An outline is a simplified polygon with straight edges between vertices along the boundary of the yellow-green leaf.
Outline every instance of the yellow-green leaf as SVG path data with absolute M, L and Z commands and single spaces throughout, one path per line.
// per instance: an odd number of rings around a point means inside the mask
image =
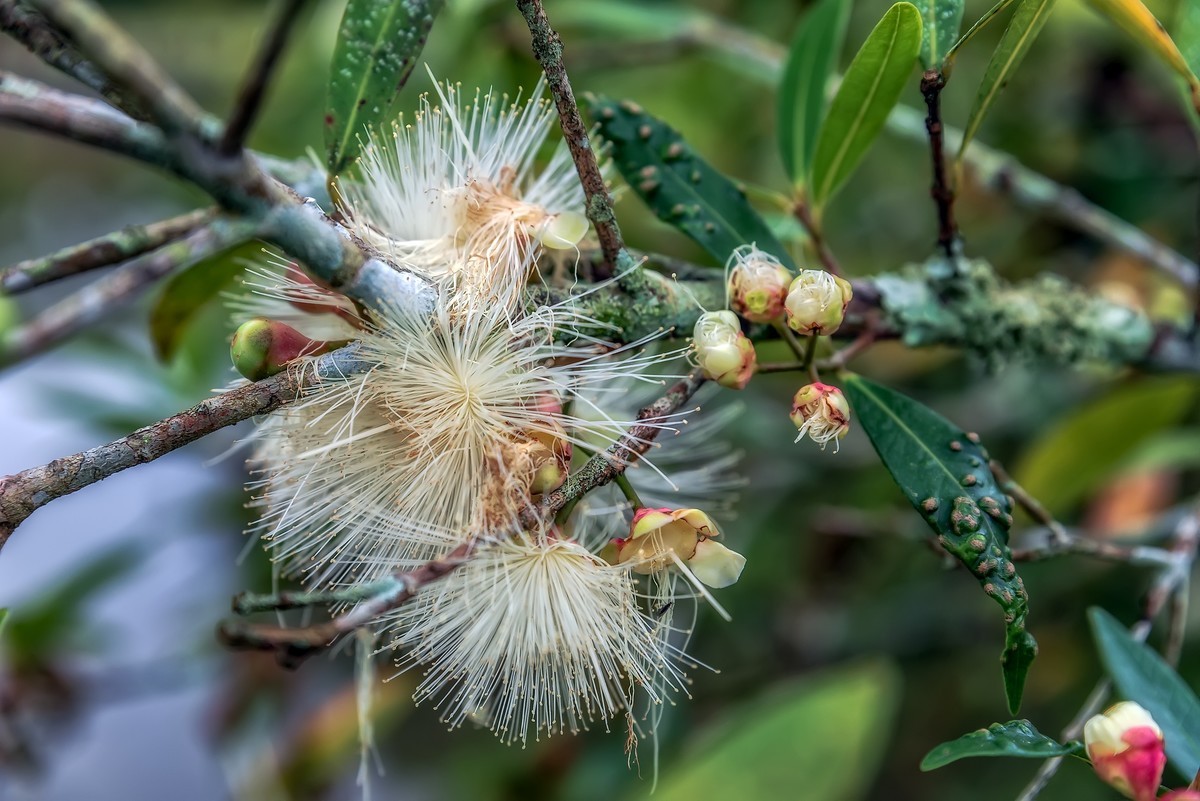
M 1014 13 L 986 69 L 964 132 L 958 155 L 959 162 L 1000 93 L 1013 75 L 1044 25 L 1052 8 L 1053 0 L 1020 0 Z
M 888 115 L 910 77 L 921 43 L 921 15 L 912 3 L 902 2 L 892 6 L 874 28 L 848 68 L 818 135 L 814 153 L 810 185 L 813 204 L 818 208 L 824 205 L 852 173 L 882 128 Z
M 332 177 L 343 171 L 358 156 L 361 135 L 387 118 L 396 96 L 409 77 L 433 24 L 434 18 L 443 5 L 443 0 L 349 0 L 341 21 L 331 65 L 328 102 L 325 117 L 325 135 L 329 173 Z
M 1117 388 L 1059 420 L 1028 449 L 1016 465 L 1013 474 L 1018 483 L 1054 514 L 1062 515 L 1101 486 L 1102 482 L 1117 474 L 1145 440 L 1177 423 L 1194 405 L 1200 392 L 1200 382 L 1191 377 L 1163 377 L 1144 380 Z
M 1125 30 L 1140 43 L 1153 52 L 1168 66 L 1187 82 L 1194 98 L 1200 95 L 1200 82 L 1183 54 L 1163 25 L 1140 0 L 1089 0 L 1090 4 L 1100 13 Z M 1197 6 L 1196 0 L 1182 0 L 1182 6 Z M 1192 11 L 1193 16 L 1200 13 Z M 1181 12 L 1185 17 L 1188 12 Z
M 922 16 L 922 35 L 920 55 L 921 64 L 925 70 L 940 68 L 948 52 L 957 43 L 964 9 L 964 0 L 912 0 Z
M 784 69 L 777 100 L 777 127 L 782 159 L 787 173 L 795 184 L 801 184 L 809 172 L 825 105 L 825 91 L 830 77 L 834 72 L 843 41 L 850 8 L 850 0 L 819 0 L 803 20 L 794 36 Z
M 663 783 L 653 797 L 658 801 L 727 801 L 733 799 L 786 799 L 790 801 L 849 801 L 863 796 L 886 749 L 898 699 L 899 681 L 893 668 L 877 664 L 851 668 L 841 667 L 820 678 L 775 689 L 766 696 L 742 706 L 711 725 L 674 766 L 666 766 Z M 644 788 L 634 797 L 645 798 Z

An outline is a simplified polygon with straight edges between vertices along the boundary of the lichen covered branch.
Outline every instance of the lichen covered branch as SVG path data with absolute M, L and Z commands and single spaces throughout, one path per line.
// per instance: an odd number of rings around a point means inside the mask
M 0 548 L 4 545 L 17 527 L 36 510 L 53 500 L 81 489 L 131 467 L 149 462 L 220 429 L 273 410 L 296 399 L 307 387 L 370 368 L 357 357 L 357 349 L 351 346 L 314 359 L 299 362 L 276 376 L 231 390 L 204 401 L 185 411 L 142 428 L 123 438 L 19 473 L 0 478 Z
M 43 257 L 20 262 L 0 272 L 0 292 L 15 295 L 63 278 L 122 262 L 157 248 L 190 233 L 213 219 L 215 211 L 211 209 L 201 209 L 153 223 L 129 226 L 120 230 L 58 251 Z

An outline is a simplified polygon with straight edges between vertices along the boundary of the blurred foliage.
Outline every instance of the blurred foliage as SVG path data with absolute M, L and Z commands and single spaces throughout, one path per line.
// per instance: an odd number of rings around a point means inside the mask
M 795 446 L 785 403 L 796 387 L 788 376 L 761 376 L 743 394 L 747 409 L 729 430 L 750 479 L 737 521 L 720 521 L 750 563 L 740 584 L 723 594 L 733 625 L 702 609 L 691 647 L 698 659 L 722 672 L 695 671 L 691 701 L 664 710 L 660 795 L 703 798 L 716 788 L 741 798 L 938 800 L 1013 798 L 1035 764 L 977 760 L 921 775 L 916 767 L 932 745 L 1004 717 L 1004 701 L 992 688 L 1000 622 L 972 582 L 944 568 L 919 542 L 925 533 L 859 430 L 834 455 Z M 1178 444 L 1200 428 L 1192 379 L 1114 381 L 1111 375 L 1012 368 L 996 376 L 956 354 L 883 344 L 855 363 L 856 370 L 898 388 L 980 434 L 994 456 L 1017 467 L 1018 478 L 1072 522 L 1104 520 L 1104 531 L 1137 532 L 1142 521 L 1179 503 L 1199 488 L 1194 452 Z M 1195 138 L 1174 77 L 1155 54 L 1075 0 L 1062 0 L 983 121 L 977 136 L 1189 254 L 1197 250 Z M 685 40 L 663 41 L 665 31 L 715 18 L 765 39 L 781 61 L 809 4 L 798 0 L 642 0 L 555 0 L 548 9 L 563 36 L 574 88 L 635 102 L 680 133 L 700 159 L 748 186 L 785 194 L 794 185 L 776 142 L 776 95 L 753 48 L 736 57 Z M 511 750 L 480 731 L 445 732 L 435 709 L 405 707 L 406 678 L 381 689 L 380 753 L 388 768 L 386 797 L 433 796 L 485 799 L 637 799 L 649 792 L 648 744 L 643 744 L 641 773 L 626 768 L 623 731 L 595 731 Z M 221 742 L 250 756 L 243 788 L 284 786 L 281 798 L 356 798 L 350 659 L 312 663 L 295 676 L 253 657 L 220 655 L 226 666 L 213 714 Z M 133 223 L 160 219 L 207 201 L 161 174 L 76 146 L 0 129 L 0 150 L 19 154 L 0 171 L 0 257 L 9 263 Z M 195 316 L 168 364 L 155 363 L 146 342 L 153 300 L 63 352 L 128 391 L 108 401 L 70 381 L 40 389 L 41 398 L 105 431 L 129 430 L 229 382 L 227 313 L 187 301 L 158 319 Z M 1102 604 L 1121 619 L 1132 618 L 1148 577 L 1134 568 L 1061 560 L 1023 567 L 1042 654 L 1027 683 L 1023 713 L 1048 733 L 1062 729 L 1102 672 L 1085 621 L 1084 603 Z M 825 234 L 849 274 L 862 276 L 926 258 L 936 235 L 925 146 L 883 132 L 825 212 Z M 1151 311 L 1186 308 L 1187 298 L 1144 268 L 1055 221 L 1035 218 L 968 183 L 960 187 L 958 214 L 970 254 L 987 257 L 1011 280 L 1051 270 Z M 105 4 L 206 107 L 224 114 L 269 15 L 266 2 L 128 1 Z M 509 91 L 537 81 L 524 24 L 509 2 L 460 0 L 447 4 L 423 54 L 438 77 Z M 328 69 L 343 2 L 318 2 L 288 51 L 251 144 L 293 158 L 322 148 Z M 960 54 L 943 99 L 946 122 L 963 127 L 1004 27 L 985 27 Z M 617 207 L 625 237 L 640 249 L 706 261 L 704 251 L 627 199 Z M 78 611 L 34 599 L 11 609 L 4 640 L 30 642 L 74 626 Z M 890 3 L 860 0 L 851 9 L 844 50 L 833 57 L 842 72 Z M 1159 19 L 1181 19 L 1180 51 L 1195 69 L 1200 40 L 1195 3 L 1150 2 Z M 1041 798 L 1071 800 L 1102 792 L 1086 767 L 1068 764 Z M 241 496 L 234 488 L 212 508 L 232 554 L 243 546 Z M 4 47 L 0 67 L 66 85 L 14 47 Z M 245 587 L 268 587 L 270 567 L 257 548 L 242 566 Z M 430 81 L 418 71 L 394 107 L 410 112 Z M 1200 683 L 1200 659 L 1189 641 L 1181 665 L 1187 684 Z M 885 667 L 850 668 L 858 660 L 883 656 L 905 677 L 901 685 Z M 986 12 L 990 0 L 968 0 L 963 20 L 968 24 Z M 920 106 L 915 71 L 898 102 Z M 789 242 L 787 220 L 760 208 Z M 792 769 L 793 787 L 762 765 Z M 285 742 L 280 760 L 266 757 Z

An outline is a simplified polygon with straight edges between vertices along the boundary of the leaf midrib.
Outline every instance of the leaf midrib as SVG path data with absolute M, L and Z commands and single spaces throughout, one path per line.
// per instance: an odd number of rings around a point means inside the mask
M 364 70 L 355 95 L 353 97 L 346 124 L 341 138 L 337 145 L 337 163 L 331 166 L 335 168 L 335 172 L 340 172 L 336 168 L 343 166 L 346 161 L 345 155 L 347 146 L 352 137 L 355 122 L 359 115 L 359 105 L 356 101 L 364 96 L 374 70 L 369 67 L 377 63 L 379 50 L 385 37 L 385 33 L 390 27 L 402 4 L 397 0 L 393 0 L 388 11 L 384 16 L 383 21 L 372 44 L 367 60 L 368 69 Z

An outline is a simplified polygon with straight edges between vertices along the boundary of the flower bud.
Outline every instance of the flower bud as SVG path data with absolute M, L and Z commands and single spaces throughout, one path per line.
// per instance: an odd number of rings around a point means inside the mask
M 731 585 L 737 581 L 745 564 L 745 557 L 712 540 L 720 534 L 717 527 L 705 513 L 697 509 L 642 508 L 634 514 L 628 538 L 614 540 L 617 564 L 630 564 L 634 572 L 645 575 L 659 572 L 675 564 L 672 554 L 687 565 L 697 579 L 706 585 L 719 588 Z
M 752 343 L 741 331 L 737 317 L 731 310 L 703 313 L 697 321 L 693 333 L 693 345 L 695 349 L 697 362 L 706 377 L 727 388 L 741 390 L 748 383 L 756 367 L 756 354 Z
M 537 238 L 545 248 L 559 250 L 575 248 L 587 233 L 589 229 L 589 222 L 586 216 L 578 212 L 572 211 L 564 211 L 549 218 L 537 233 Z
M 539 430 L 528 432 L 534 445 L 531 457 L 534 467 L 534 471 L 529 490 L 531 494 L 540 494 L 552 491 L 560 487 L 567 477 L 572 456 L 573 447 L 561 425 L 555 422 L 550 422 L 555 432 Z
M 748 244 L 735 250 L 731 259 L 733 263 L 729 278 L 730 304 L 735 312 L 750 322 L 768 323 L 778 319 L 784 312 L 784 304 L 792 277 L 789 271 L 773 256 Z
M 1166 763 L 1162 730 L 1144 708 L 1134 702 L 1121 702 L 1088 720 L 1084 728 L 1084 739 L 1088 755 L 1099 777 L 1126 796 L 1137 801 L 1154 801 Z
M 848 281 L 821 270 L 802 270 L 789 287 L 785 301 L 785 308 L 788 326 L 801 334 L 831 335 L 837 330 L 842 321 L 848 304 L 852 296 L 852 287 Z
M 817 382 L 803 387 L 795 394 L 790 418 L 799 430 L 796 442 L 800 441 L 806 434 L 823 448 L 831 441 L 837 442 L 849 431 L 850 417 L 850 407 L 841 391 L 837 387 Z
M 287 363 L 301 357 L 323 353 L 331 350 L 335 343 L 312 340 L 284 323 L 260 318 L 255 318 L 244 323 L 238 328 L 231 343 L 230 354 L 235 368 L 248 380 L 255 381 L 271 376 L 283 370 Z

